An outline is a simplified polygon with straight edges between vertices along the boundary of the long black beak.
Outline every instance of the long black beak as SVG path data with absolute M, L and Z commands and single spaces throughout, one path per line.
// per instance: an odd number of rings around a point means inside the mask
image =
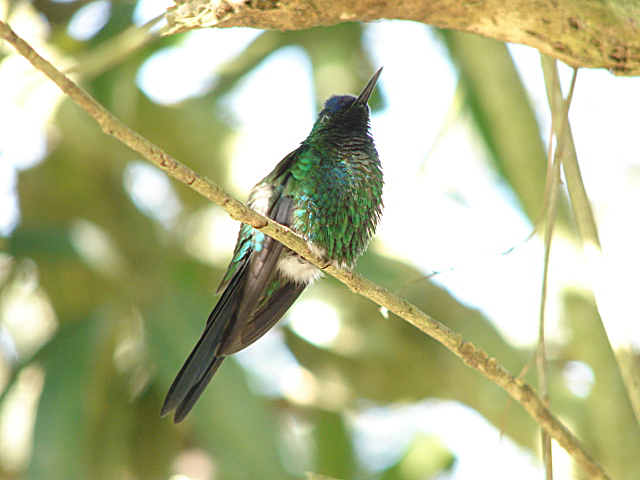
M 381 73 L 383 67 L 380 67 L 370 80 L 363 90 L 354 103 L 354 105 L 358 104 L 362 105 L 366 105 L 373 90 Z

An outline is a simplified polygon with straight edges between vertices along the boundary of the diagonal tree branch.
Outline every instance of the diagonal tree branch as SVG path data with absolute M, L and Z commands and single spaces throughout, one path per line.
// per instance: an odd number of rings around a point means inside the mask
M 499 386 L 524 408 L 535 421 L 569 453 L 591 479 L 604 480 L 610 479 L 600 465 L 592 459 L 580 442 L 544 405 L 531 386 L 519 379 L 498 364 L 496 360 L 436 320 L 430 317 L 413 305 L 352 271 L 324 265 L 312 255 L 304 240 L 285 227 L 255 212 L 233 198 L 213 183 L 182 164 L 137 133 L 133 131 L 112 115 L 93 98 L 47 61 L 41 57 L 5 23 L 0 20 L 0 38 L 4 38 L 37 68 L 46 75 L 77 104 L 94 118 L 105 133 L 114 137 L 175 178 L 222 207 L 236 220 L 246 223 L 279 241 L 342 282 L 354 292 L 368 298 L 407 321 L 442 344 L 469 366 Z

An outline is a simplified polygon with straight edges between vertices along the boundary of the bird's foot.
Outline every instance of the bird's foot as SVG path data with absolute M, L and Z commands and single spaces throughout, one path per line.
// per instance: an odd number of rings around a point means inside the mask
M 313 257 L 316 262 L 319 269 L 324 270 L 329 266 L 331 265 L 331 261 L 330 261 L 325 258 Z
M 326 249 L 318 247 L 312 243 L 308 241 L 307 244 L 311 257 L 312 262 L 315 266 L 321 270 L 326 269 L 332 263 L 330 259 L 327 258 L 326 253 Z

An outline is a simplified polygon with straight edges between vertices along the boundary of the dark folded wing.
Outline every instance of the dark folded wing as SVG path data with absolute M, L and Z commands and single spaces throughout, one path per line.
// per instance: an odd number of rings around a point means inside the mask
M 225 355 L 230 355 L 239 351 L 250 345 L 257 340 L 273 327 L 295 301 L 306 287 L 305 283 L 294 283 L 288 282 L 283 284 L 278 289 L 276 294 L 266 301 L 250 321 L 243 323 L 242 328 L 233 338 L 226 342 L 222 349 Z
M 303 290 L 304 286 L 298 287 L 294 284 L 286 282 L 277 276 L 277 263 L 285 249 L 283 245 L 270 237 L 266 237 L 260 251 L 255 251 L 251 254 L 244 291 L 237 312 L 237 320 L 234 324 L 220 350 L 220 354 L 229 355 L 243 349 L 255 341 L 274 326 Z M 274 204 L 269 216 L 281 224 L 288 225 L 294 203 L 291 197 L 284 196 L 279 198 Z
M 277 263 L 283 253 L 284 245 L 266 236 L 259 250 L 248 249 L 243 257 L 234 259 L 234 273 L 223 292 L 221 297 L 208 319 L 204 332 L 171 386 L 161 410 L 163 416 L 176 409 L 174 421 L 179 422 L 187 415 L 209 382 L 225 356 L 236 352 L 251 344 L 269 330 L 282 316 L 304 289 L 304 285 L 283 282 L 277 275 Z M 269 214 L 276 222 L 288 225 L 294 203 L 292 197 L 282 196 L 275 201 Z

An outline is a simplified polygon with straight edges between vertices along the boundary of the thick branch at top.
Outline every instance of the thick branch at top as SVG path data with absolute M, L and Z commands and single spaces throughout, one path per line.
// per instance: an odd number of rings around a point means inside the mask
M 319 26 L 326 26 L 348 21 L 374 21 L 384 19 L 398 19 L 413 20 L 441 28 L 461 30 L 508 42 L 531 46 L 574 67 L 605 68 L 619 75 L 640 75 L 640 4 L 627 0 L 609 0 L 605 2 L 594 0 L 359 0 L 352 1 L 338 0 L 174 0 L 175 4 L 166 15 L 168 24 L 163 33 L 168 34 L 210 26 L 225 27 L 243 26 L 263 29 L 298 30 Z

